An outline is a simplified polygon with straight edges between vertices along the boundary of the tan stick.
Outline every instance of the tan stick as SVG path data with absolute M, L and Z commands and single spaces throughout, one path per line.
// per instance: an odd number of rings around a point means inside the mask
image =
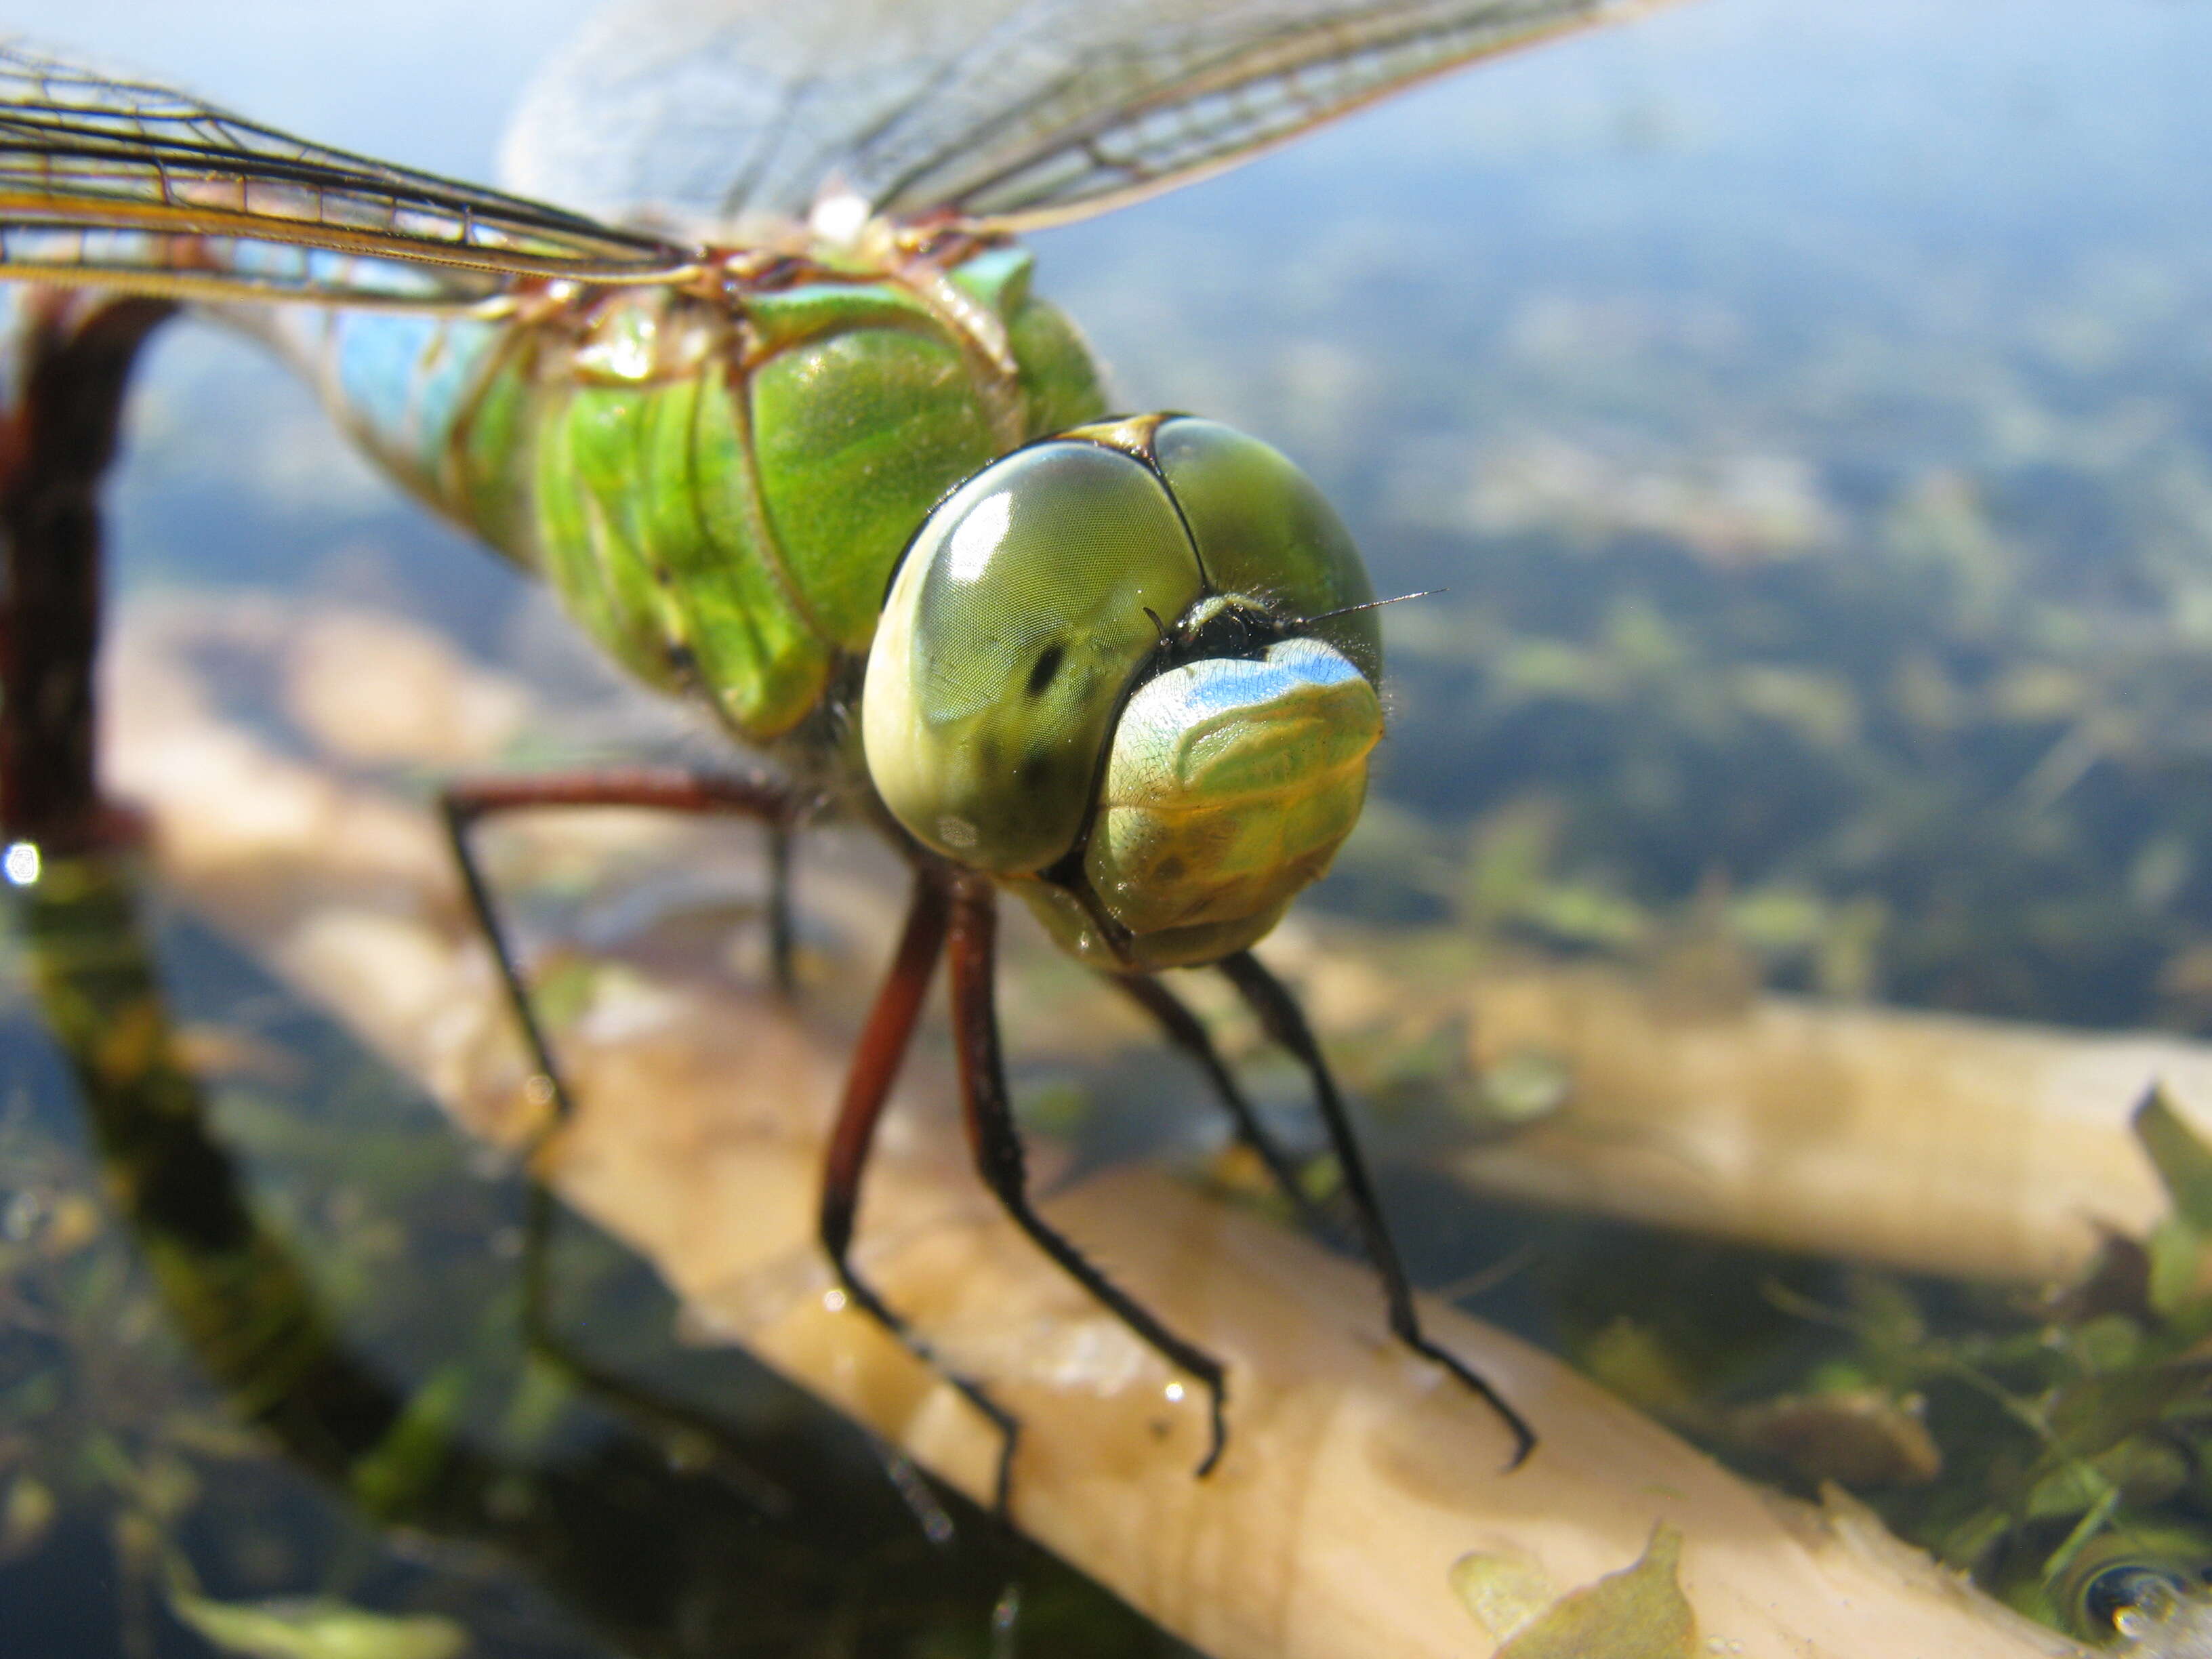
M 1993 1021 L 1759 997 L 1735 1008 L 1685 1009 L 1618 972 L 1534 968 L 1482 974 L 1469 991 L 1478 1065 L 1548 1055 L 1565 1073 L 1566 1109 L 1522 1133 L 1462 1157 L 1456 1169 L 1482 1189 L 1782 1246 L 1964 1276 L 2029 1279 L 2068 1277 L 2082 1268 L 2108 1228 L 2140 1236 L 2167 1207 L 2164 1193 L 2128 1125 L 2132 1110 L 2155 1081 L 2200 1124 L 2212 1125 L 2212 1049 L 2154 1033 L 2094 1035 Z
M 1695 1614 L 1696 1651 L 1761 1659 L 2009 1659 L 2075 1651 L 1937 1574 L 1847 1508 L 1824 1516 L 1766 1498 L 1547 1357 L 1440 1306 L 1425 1310 L 1431 1333 L 1491 1377 L 1532 1420 L 1543 1442 L 1526 1467 L 1505 1475 L 1506 1435 L 1481 1403 L 1385 1340 L 1376 1288 L 1359 1269 L 1144 1169 L 1086 1182 L 1051 1200 L 1050 1215 L 1136 1293 L 1231 1364 L 1231 1443 L 1216 1476 L 1195 1481 L 1203 1413 L 1157 1362 L 1016 1236 L 965 1171 L 929 1068 L 898 1109 L 861 1216 L 865 1270 L 963 1367 L 990 1381 L 1026 1423 L 1013 1510 L 1018 1524 L 1169 1627 L 1224 1659 L 1445 1659 L 1491 1654 L 1514 1626 L 1465 1590 L 1486 1558 L 1561 1593 L 1626 1567 L 1668 1526 L 1680 1534 L 1680 1583 Z M 558 1035 L 585 1109 L 550 1162 L 570 1200 L 653 1258 L 708 1328 L 729 1334 L 973 1494 L 988 1486 L 996 1442 L 966 1406 L 863 1318 L 838 1308 L 811 1242 L 814 1185 L 841 1059 L 833 1041 L 770 1006 L 683 975 L 607 975 L 585 1012 Z M 485 956 L 467 933 L 430 824 L 386 795 L 283 758 L 221 719 L 173 646 L 190 626 L 131 629 L 118 657 L 112 778 L 152 813 L 166 871 L 213 916 L 483 1132 L 512 1137 L 525 1117 L 522 1064 Z

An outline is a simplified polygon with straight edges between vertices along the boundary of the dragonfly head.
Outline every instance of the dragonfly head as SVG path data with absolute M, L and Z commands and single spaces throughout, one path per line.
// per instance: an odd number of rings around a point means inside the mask
M 1311 482 L 1271 447 L 1216 423 L 1185 416 L 1152 416 L 1075 429 L 1005 456 L 945 497 L 915 535 L 892 583 L 870 655 L 863 695 L 862 737 L 871 777 L 888 809 L 919 842 L 1023 894 L 1065 945 L 1099 966 L 1136 971 L 1207 962 L 1245 947 L 1270 929 L 1296 892 L 1322 873 L 1358 815 L 1381 721 L 1379 627 L 1368 581 L 1350 537 Z

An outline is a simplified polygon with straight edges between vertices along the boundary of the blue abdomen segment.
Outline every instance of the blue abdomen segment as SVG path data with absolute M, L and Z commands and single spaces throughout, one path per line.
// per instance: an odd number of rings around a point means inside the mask
M 640 679 L 704 700 L 739 737 L 764 743 L 789 732 L 821 702 L 842 656 L 866 650 L 897 555 L 936 501 L 1003 449 L 1098 414 L 1098 378 L 1079 337 L 1054 308 L 1028 295 L 1026 255 L 994 248 L 948 273 L 967 300 L 947 307 L 894 276 L 823 270 L 805 283 L 707 295 L 658 288 L 587 293 L 498 320 L 355 312 L 263 318 L 258 325 L 310 368 L 338 419 L 406 487 L 553 586 L 570 616 Z M 995 356 L 967 332 L 961 306 L 979 307 L 1005 338 Z
M 496 356 L 513 343 L 514 329 L 507 324 L 465 318 L 418 316 L 406 313 L 325 313 L 322 369 L 326 394 L 353 434 L 414 491 L 449 513 L 467 518 L 465 503 L 455 498 L 450 455 L 453 433 L 465 416 Z

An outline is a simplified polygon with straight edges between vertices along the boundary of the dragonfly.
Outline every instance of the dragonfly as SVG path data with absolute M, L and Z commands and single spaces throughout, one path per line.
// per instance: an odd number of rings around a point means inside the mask
M 817 1232 L 842 1292 L 957 1389 L 1001 1437 L 995 1499 L 1007 1504 L 1020 1423 L 986 1381 L 957 1369 L 855 1269 L 851 1249 L 868 1152 L 933 978 L 946 963 L 966 1133 L 981 1179 L 1029 1238 L 1206 1398 L 1206 1474 L 1228 1443 L 1228 1368 L 1103 1273 L 1035 1207 L 1008 1090 L 995 1012 L 997 902 L 1009 893 L 1156 1020 L 1296 1202 L 1297 1173 L 1196 1016 L 1157 976 L 1169 967 L 1214 969 L 1306 1074 L 1395 1337 L 1489 1402 L 1524 1460 L 1535 1434 L 1490 1382 L 1427 1336 L 1342 1097 L 1297 1001 L 1250 949 L 1328 864 L 1358 815 L 1382 718 L 1378 604 L 1349 534 L 1312 483 L 1267 444 L 1197 416 L 1113 411 L 1081 335 L 1033 286 L 1022 231 L 1092 216 L 1224 168 L 1430 76 L 1643 9 L 1636 0 L 627 0 L 600 15 L 533 81 L 504 141 L 496 191 L 307 143 L 169 89 L 14 44 L 0 49 L 0 277 L 40 286 L 0 490 L 11 562 L 0 809 L 18 837 L 88 833 L 88 721 L 97 485 L 132 352 L 175 309 L 212 307 L 259 335 L 316 386 L 336 422 L 400 484 L 549 585 L 583 629 L 647 686 L 702 704 L 763 769 L 632 767 L 453 781 L 440 796 L 456 860 L 557 1125 L 574 1108 L 471 842 L 486 818 L 539 808 L 622 805 L 757 819 L 770 835 L 772 961 L 790 984 L 789 838 L 824 812 L 870 823 L 905 855 L 912 883 L 902 936 L 857 1044 L 828 1146 Z

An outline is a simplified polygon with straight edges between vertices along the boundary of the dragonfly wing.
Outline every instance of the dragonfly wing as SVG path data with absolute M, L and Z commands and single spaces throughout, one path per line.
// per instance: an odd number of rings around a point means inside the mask
M 1019 227 L 1084 216 L 1228 165 L 1415 81 L 1516 46 L 1636 9 L 1638 0 L 618 0 L 538 75 L 508 132 L 501 167 L 505 184 L 605 214 L 643 210 L 687 224 L 732 224 L 744 213 L 803 218 L 827 185 L 848 187 L 877 211 L 908 215 L 946 209 Z
M 646 281 L 689 263 L 684 251 L 530 202 L 315 146 L 229 115 L 167 88 L 109 76 L 12 42 L 0 42 L 0 276 L 100 284 L 185 297 L 251 297 L 394 304 L 471 305 L 496 294 L 520 276 Z

